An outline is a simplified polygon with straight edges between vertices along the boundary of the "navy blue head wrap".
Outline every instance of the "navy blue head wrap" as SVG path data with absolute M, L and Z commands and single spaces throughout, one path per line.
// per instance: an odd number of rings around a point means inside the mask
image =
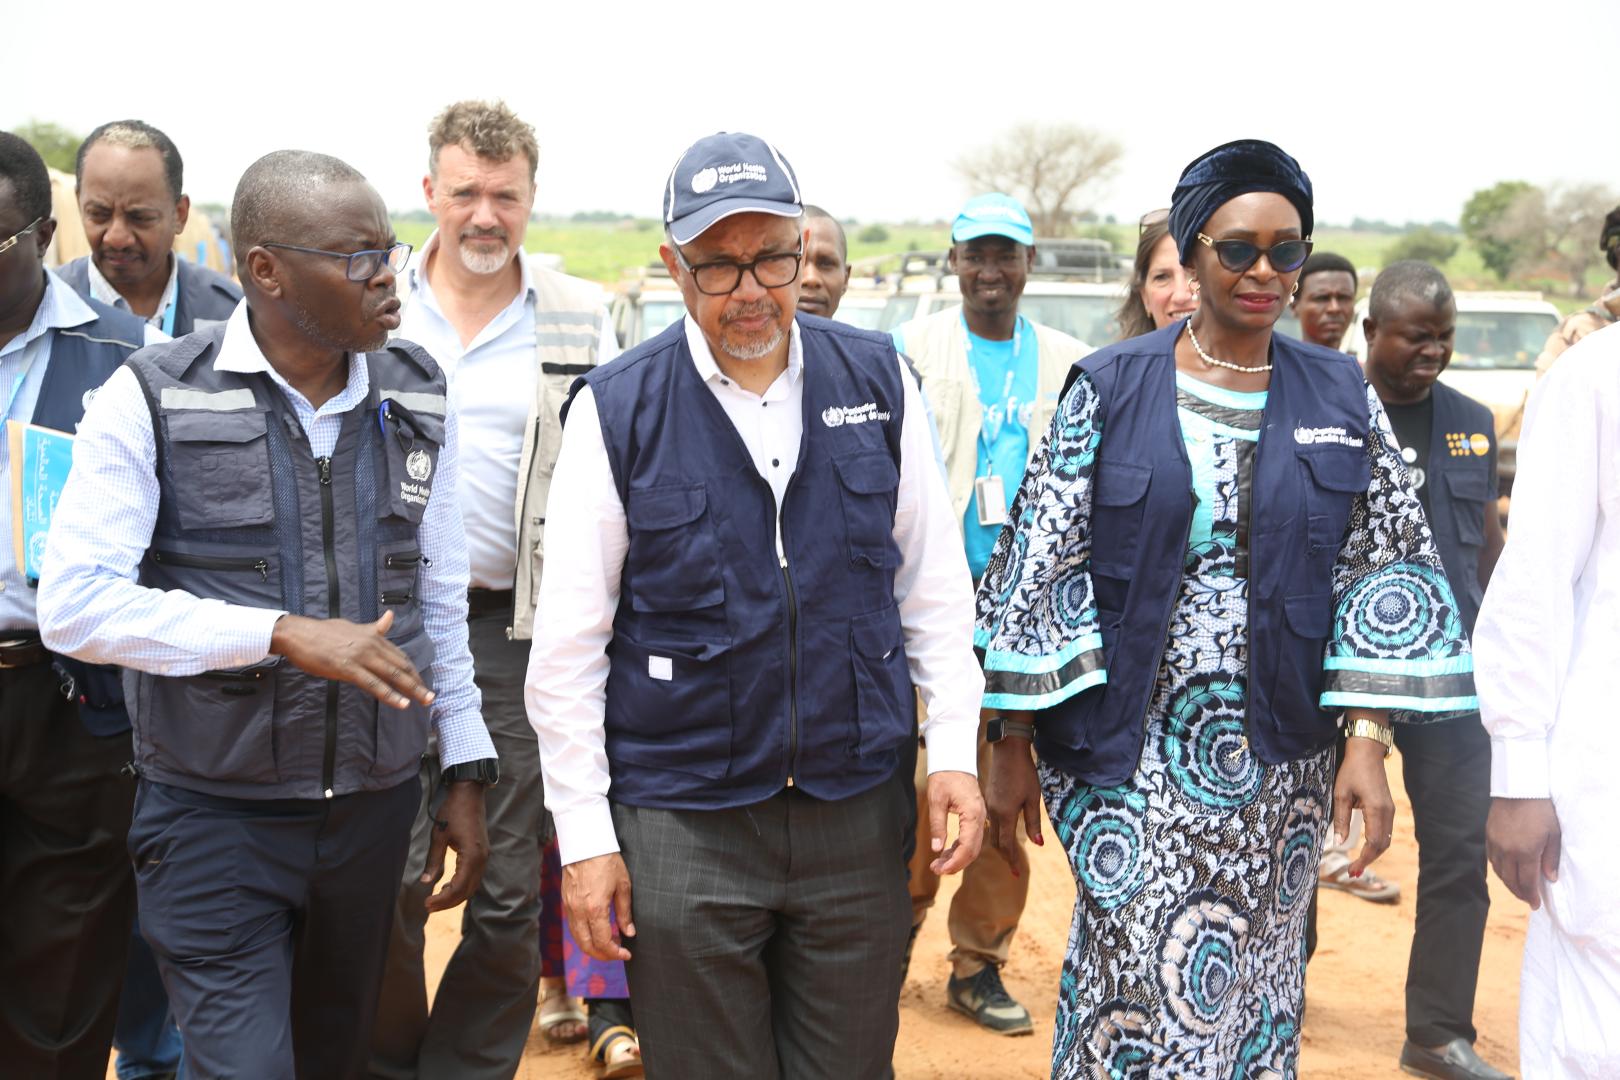
M 1199 156 L 1185 168 L 1173 193 L 1168 225 L 1183 263 L 1191 263 L 1192 246 L 1198 233 L 1218 208 L 1238 195 L 1254 192 L 1275 192 L 1287 198 L 1298 210 L 1304 238 L 1311 237 L 1314 221 L 1312 187 L 1308 176 L 1291 156 L 1272 143 L 1260 140 L 1240 140 L 1221 145 Z

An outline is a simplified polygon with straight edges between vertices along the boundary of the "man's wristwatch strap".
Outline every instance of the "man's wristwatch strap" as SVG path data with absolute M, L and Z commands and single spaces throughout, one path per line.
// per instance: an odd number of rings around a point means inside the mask
M 487 787 L 493 786 L 499 782 L 500 776 L 498 760 L 493 757 L 460 763 L 446 767 L 441 772 L 441 785 L 461 781 L 476 781 Z
M 1357 737 L 1379 741 L 1385 748 L 1385 757 L 1394 752 L 1394 738 L 1390 727 L 1364 718 L 1357 718 L 1348 721 L 1345 728 L 1346 738 Z

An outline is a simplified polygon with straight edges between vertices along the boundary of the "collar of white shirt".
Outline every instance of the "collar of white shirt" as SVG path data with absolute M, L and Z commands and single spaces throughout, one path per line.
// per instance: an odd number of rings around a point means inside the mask
M 227 322 L 224 337 L 214 364 L 215 370 L 244 374 L 267 374 L 295 400 L 309 406 L 308 400 L 287 381 L 271 364 L 258 345 L 249 323 L 247 303 L 237 305 Z M 364 399 L 369 390 L 369 375 L 364 353 L 350 353 L 347 384 L 344 390 L 314 411 L 318 414 L 347 411 Z
M 89 285 L 93 298 L 100 302 L 127 312 L 131 310 L 127 301 L 101 273 L 95 263 L 93 257 L 88 257 L 87 264 Z M 171 272 L 160 303 L 154 315 L 146 319 L 150 325 L 161 325 L 164 315 L 175 302 L 177 297 L 179 256 L 170 252 Z
M 684 331 L 694 365 L 700 377 L 708 384 L 716 381 L 729 382 L 718 366 L 706 339 L 696 321 L 689 314 L 684 317 Z M 789 384 L 794 385 L 799 382 L 803 367 L 803 352 L 800 326 L 796 319 L 791 323 L 787 372 Z
M 28 330 L 0 348 L 0 354 L 8 354 L 22 349 L 52 330 L 81 326 L 96 319 L 96 313 L 71 286 L 47 270 L 46 275 L 46 287 Z

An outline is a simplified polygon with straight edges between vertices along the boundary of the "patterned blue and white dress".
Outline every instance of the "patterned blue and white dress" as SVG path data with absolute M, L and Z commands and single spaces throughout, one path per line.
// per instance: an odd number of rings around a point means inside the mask
M 1091 786 L 1048 764 L 1040 765 L 1046 805 L 1077 879 L 1078 893 L 1061 980 L 1053 1050 L 1053 1077 L 1294 1077 L 1304 981 L 1304 927 L 1320 849 L 1330 823 L 1333 752 L 1269 766 L 1250 753 L 1245 737 L 1248 589 L 1244 523 L 1265 395 L 1228 392 L 1177 373 L 1178 414 L 1198 496 L 1179 598 L 1153 693 L 1141 758 L 1132 780 L 1111 789 Z M 1468 649 L 1424 517 L 1408 483 L 1380 404 L 1369 388 L 1371 485 L 1358 497 L 1334 571 L 1335 631 L 1327 651 L 1323 706 L 1392 708 L 1394 720 L 1431 719 L 1473 706 Z M 1087 376 L 1079 376 L 1062 403 L 1052 434 L 1032 464 L 979 594 L 977 639 L 992 670 L 997 652 L 1055 656 L 1101 647 L 1088 568 L 1092 469 L 1099 440 L 1098 399 Z M 1106 679 L 1098 659 L 1057 694 L 1056 700 Z

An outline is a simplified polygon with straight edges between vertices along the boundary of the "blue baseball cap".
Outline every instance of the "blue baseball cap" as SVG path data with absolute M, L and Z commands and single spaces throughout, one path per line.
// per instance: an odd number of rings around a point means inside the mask
M 1031 220 L 1022 204 L 1016 199 L 1003 193 L 993 192 L 972 198 L 964 206 L 953 223 L 951 237 L 953 243 L 966 241 L 985 236 L 1002 236 L 1027 246 L 1033 246 L 1034 240 Z
M 802 200 L 794 172 L 776 147 L 759 137 L 743 133 L 721 132 L 701 139 L 683 152 L 668 177 L 664 201 L 664 220 L 676 244 L 687 244 L 721 219 L 737 213 L 756 212 L 791 218 L 802 216 Z

